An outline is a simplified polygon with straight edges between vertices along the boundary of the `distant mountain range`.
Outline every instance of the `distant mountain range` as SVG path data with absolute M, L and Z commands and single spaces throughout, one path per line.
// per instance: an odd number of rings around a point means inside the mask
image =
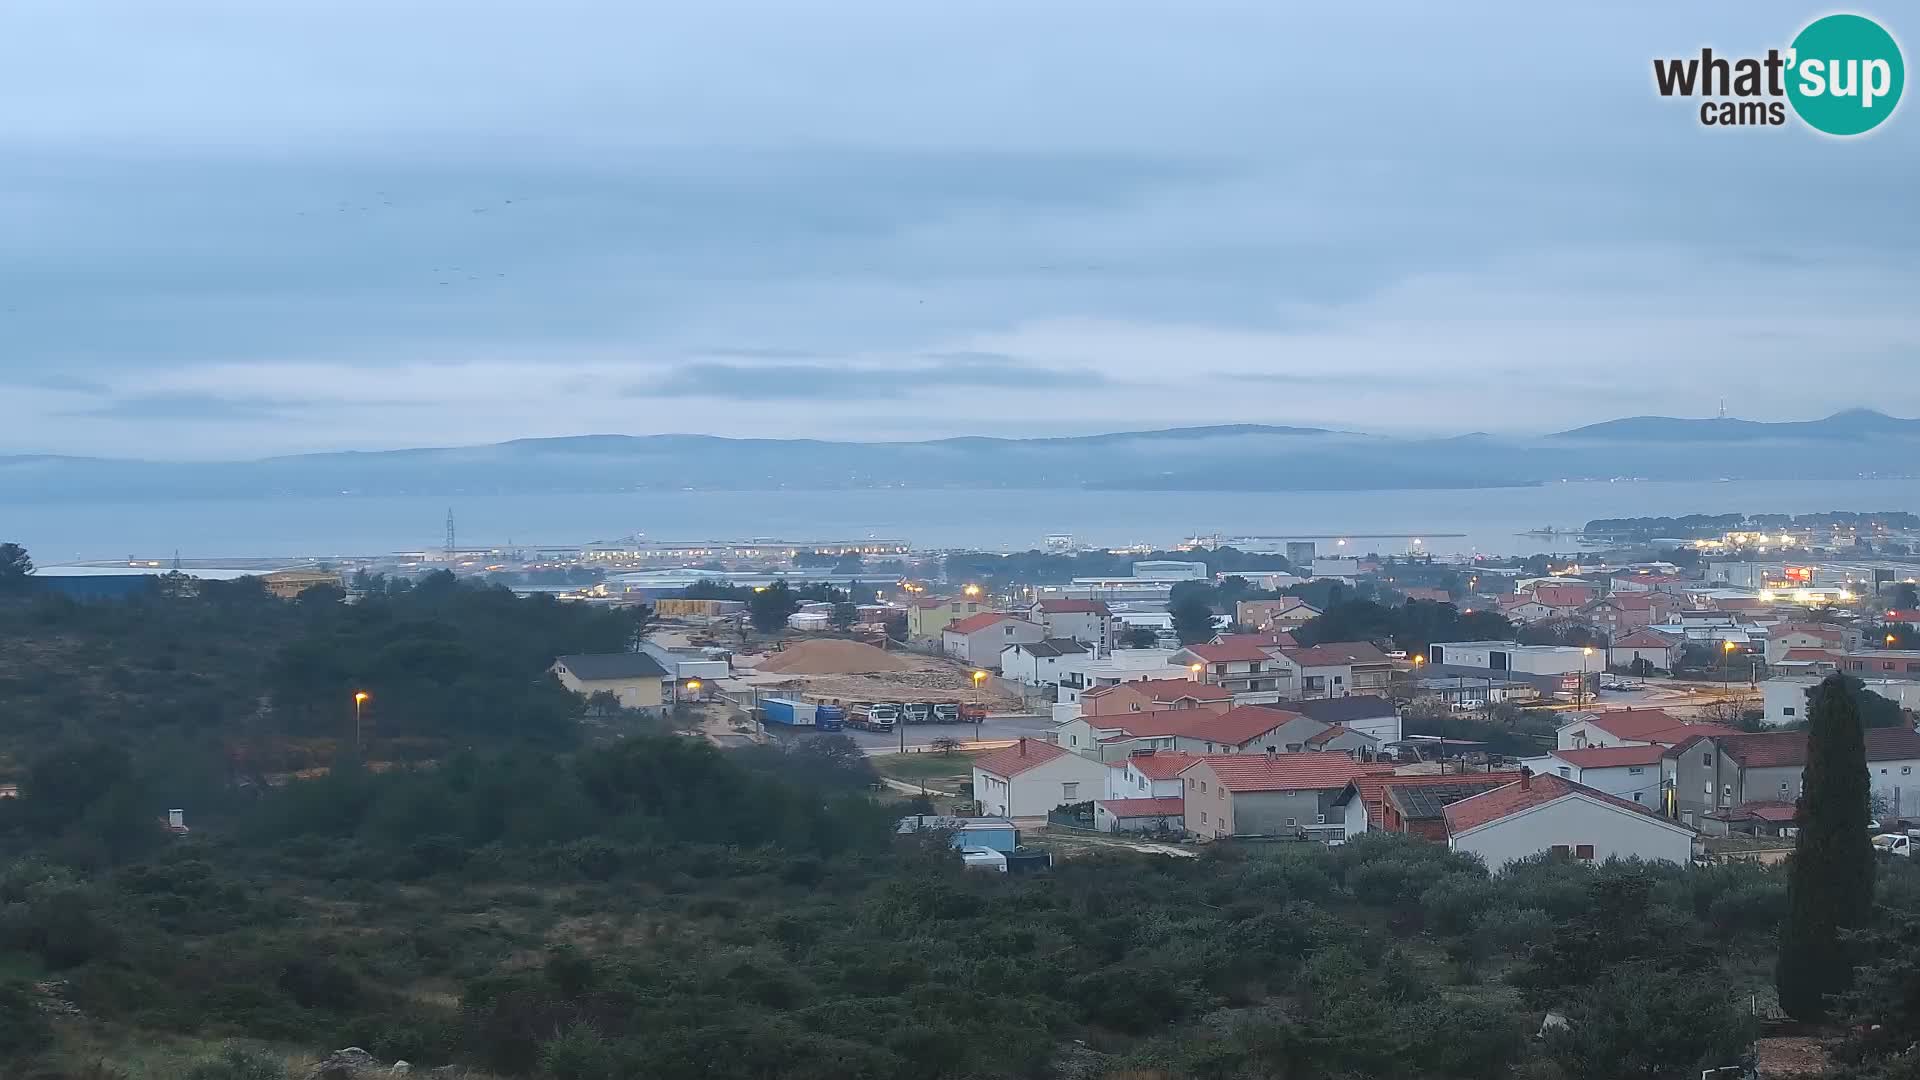
M 692 489 L 722 490 L 903 488 L 1287 491 L 1521 486 L 1571 478 L 1713 479 L 1731 475 L 1813 480 L 1901 470 L 1920 452 L 1920 422 L 1858 408 L 1806 422 L 1767 423 L 1730 419 L 1626 418 L 1535 438 L 1470 434 L 1445 438 L 1394 438 L 1347 431 L 1243 424 L 1051 438 L 968 437 L 889 443 L 727 438 L 680 434 L 584 436 L 519 440 L 480 446 L 312 454 L 233 462 L 179 463 L 41 455 L 0 456 L 0 505 L 9 500 L 86 501 L 154 498 L 559 493 Z

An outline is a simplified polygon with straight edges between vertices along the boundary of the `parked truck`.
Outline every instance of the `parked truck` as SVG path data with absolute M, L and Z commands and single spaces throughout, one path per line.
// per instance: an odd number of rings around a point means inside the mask
M 933 718 L 933 706 L 926 702 L 912 702 L 904 706 L 902 718 L 907 724 L 921 724 L 931 722 Z
M 960 707 L 956 703 L 944 702 L 933 704 L 933 722 L 941 724 L 951 724 L 960 722 Z
M 846 722 L 848 727 L 857 730 L 879 733 L 892 733 L 900 717 L 900 706 L 892 703 L 870 703 L 857 706 Z
M 984 704 L 974 703 L 964 703 L 959 705 L 958 720 L 963 723 L 980 723 L 987 719 L 987 709 Z
M 785 698 L 765 698 L 759 703 L 762 720 L 768 724 L 797 729 L 812 729 L 822 731 L 840 731 L 845 721 L 845 712 L 839 705 L 821 704 Z

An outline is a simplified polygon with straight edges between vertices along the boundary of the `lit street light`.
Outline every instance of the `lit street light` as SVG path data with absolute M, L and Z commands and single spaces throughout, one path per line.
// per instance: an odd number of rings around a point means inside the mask
M 362 713 L 364 704 L 370 700 L 370 694 L 365 691 L 356 691 L 352 697 L 354 712 L 355 737 L 354 742 L 356 758 L 360 756 L 362 739 L 361 734 Z
M 1592 647 L 1583 647 L 1583 663 L 1580 696 L 1582 706 L 1586 705 L 1588 689 L 1589 659 L 1593 653 Z
M 980 692 L 981 684 L 987 677 L 988 673 L 983 670 L 976 670 L 970 673 L 975 695 L 974 702 L 976 706 L 975 714 L 976 744 L 981 741 L 982 734 L 981 727 L 984 711 L 979 707 L 981 703 Z

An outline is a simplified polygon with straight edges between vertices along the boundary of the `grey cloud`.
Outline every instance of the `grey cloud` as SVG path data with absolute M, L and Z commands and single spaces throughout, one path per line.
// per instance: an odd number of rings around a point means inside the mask
M 209 421 L 248 421 L 284 418 L 299 403 L 263 398 L 230 398 L 207 394 L 170 392 L 126 396 L 95 406 L 67 411 L 68 416 L 136 420 Z
M 680 365 L 658 384 L 631 384 L 624 393 L 638 397 L 707 397 L 742 400 L 790 400 L 856 398 L 903 398 L 919 392 L 964 387 L 991 387 L 1047 389 L 1071 386 L 1100 387 L 1111 380 L 1097 372 L 1029 366 L 1014 358 L 990 353 L 948 354 L 932 363 L 904 362 L 899 366 L 882 368 L 821 364 L 747 365 L 708 362 Z

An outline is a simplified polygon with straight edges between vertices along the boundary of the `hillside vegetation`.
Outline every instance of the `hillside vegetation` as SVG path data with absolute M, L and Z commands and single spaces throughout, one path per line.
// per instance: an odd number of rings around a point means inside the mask
M 635 736 L 585 748 L 538 670 L 550 648 L 609 647 L 627 630 L 594 614 L 443 583 L 355 607 L 219 595 L 157 597 L 123 610 L 10 610 L 0 617 L 8 655 L 92 641 L 109 672 L 152 650 L 174 656 L 181 681 L 251 692 L 251 708 L 144 723 L 128 704 L 183 699 L 148 667 L 69 727 L 53 712 L 32 721 L 64 738 L 35 751 L 19 742 L 21 798 L 0 804 L 0 1076 L 271 1080 L 335 1047 L 362 1046 L 381 1059 L 553 1080 L 1031 1078 L 1670 1077 L 1739 1061 L 1756 1030 L 1748 995 L 1767 997 L 1786 880 L 1773 869 L 1580 864 L 1541 856 L 1497 874 L 1436 844 L 1379 835 L 1346 845 L 1213 846 L 1192 860 L 1116 851 L 1016 877 L 964 872 L 942 837 L 895 837 L 899 805 L 875 801 L 870 763 L 842 736 L 728 753 L 680 735 Z M 161 764 L 144 749 L 244 745 L 264 703 L 278 731 L 320 740 L 336 722 L 319 707 L 361 677 L 408 708 L 382 714 L 382 738 L 419 738 L 442 748 L 432 762 L 371 772 L 343 753 L 325 775 L 270 786 L 212 767 L 176 805 L 220 804 L 185 838 L 160 828 Z M 1849 1009 L 1882 1025 L 1848 1050 L 1869 1073 L 1911 1043 L 1916 1027 L 1898 991 L 1920 948 L 1895 913 L 1920 909 L 1920 876 L 1900 860 L 1879 875 L 1873 994 Z M 301 655 L 338 665 L 323 679 L 275 666 Z M 1567 1014 L 1572 1027 L 1534 1038 L 1548 1009 Z M 459 710 L 429 701 L 434 686 L 459 696 Z

